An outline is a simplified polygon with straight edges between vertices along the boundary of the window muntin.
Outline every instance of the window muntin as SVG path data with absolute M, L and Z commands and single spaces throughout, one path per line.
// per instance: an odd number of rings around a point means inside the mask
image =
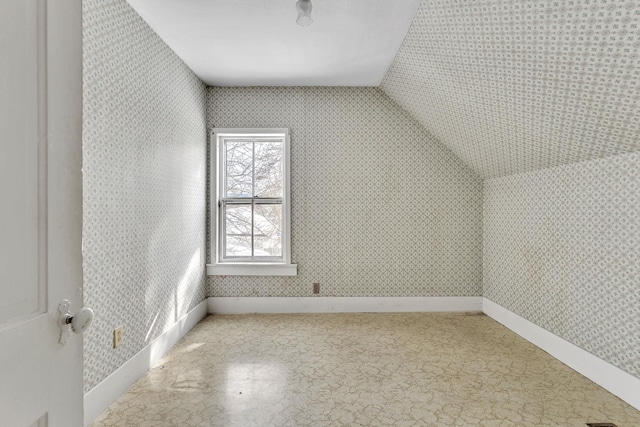
M 218 230 L 216 263 L 290 263 L 289 240 L 288 159 L 289 153 L 287 129 L 269 130 L 234 132 L 222 132 L 214 131 L 217 144 L 217 218 Z
M 277 200 L 251 199 L 251 203 L 241 202 L 234 200 L 224 199 L 220 201 L 220 216 L 222 220 L 221 235 L 223 241 L 221 245 L 222 255 L 222 260 L 235 260 L 239 261 L 248 260 L 282 260 L 282 231 L 283 227 L 282 202 Z

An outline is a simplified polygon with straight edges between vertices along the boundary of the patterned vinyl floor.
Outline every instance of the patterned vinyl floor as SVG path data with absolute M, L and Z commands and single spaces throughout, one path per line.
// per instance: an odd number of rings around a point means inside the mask
M 625 403 L 486 316 L 479 314 L 413 314 L 230 315 L 212 315 L 203 320 L 159 362 L 94 422 L 93 427 L 114 426 L 517 426 L 586 426 L 587 422 L 613 422 L 619 427 L 640 425 L 640 412 Z

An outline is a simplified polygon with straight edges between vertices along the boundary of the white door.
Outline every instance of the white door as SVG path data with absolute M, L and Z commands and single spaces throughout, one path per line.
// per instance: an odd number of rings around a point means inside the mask
M 59 344 L 58 305 L 65 298 L 72 302 L 71 313 L 82 305 L 81 224 L 82 212 L 81 143 L 82 89 L 81 0 L 0 0 L 0 427 L 56 426 L 73 427 L 82 426 L 83 402 L 82 377 L 82 341 L 79 335 L 71 336 L 66 345 Z

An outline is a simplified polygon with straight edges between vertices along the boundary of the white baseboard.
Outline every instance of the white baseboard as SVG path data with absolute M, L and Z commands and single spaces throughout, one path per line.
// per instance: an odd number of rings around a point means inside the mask
M 189 312 L 167 331 L 144 348 L 87 393 L 84 397 L 84 425 L 87 426 L 105 410 L 209 312 L 222 314 L 257 313 L 336 313 L 359 312 L 476 312 L 481 311 L 634 407 L 640 411 L 640 379 L 618 368 L 512 312 L 486 298 L 478 297 L 210 297 Z
M 474 297 L 208 297 L 209 313 L 230 314 L 255 313 L 338 313 L 361 312 L 482 312 L 482 297 L 476 296 Z
M 484 297 L 483 308 L 484 313 L 578 372 L 634 407 L 640 411 L 640 379 L 626 372 L 556 335 L 538 326 Z
M 207 301 L 204 300 L 179 320 L 169 329 L 150 343 L 88 392 L 84 397 L 84 427 L 88 426 L 92 422 L 130 387 L 136 381 L 146 372 L 173 346 L 207 314 Z

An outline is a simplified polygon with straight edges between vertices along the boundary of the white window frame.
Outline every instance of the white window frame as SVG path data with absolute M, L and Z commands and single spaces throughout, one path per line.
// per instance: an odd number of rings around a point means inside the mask
M 291 263 L 291 226 L 290 203 L 290 145 L 289 128 L 260 128 L 256 129 L 242 128 L 215 128 L 211 130 L 210 170 L 210 204 L 211 234 L 210 238 L 211 256 L 210 264 L 207 264 L 207 275 L 214 275 L 281 276 L 297 276 L 297 265 Z M 275 137 L 273 136 L 283 137 L 284 144 L 283 163 L 283 184 L 282 207 L 283 222 L 282 229 L 282 259 L 255 260 L 224 260 L 221 255 L 221 219 L 219 202 L 224 191 L 223 174 L 224 145 L 222 142 L 225 137 Z

